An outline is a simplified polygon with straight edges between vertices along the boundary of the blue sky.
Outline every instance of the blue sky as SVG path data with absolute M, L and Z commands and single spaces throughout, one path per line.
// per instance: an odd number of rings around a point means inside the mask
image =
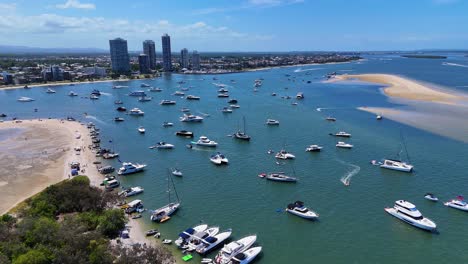
M 468 48 L 468 0 L 238 0 L 194 0 L 190 1 L 172 0 L 168 1 L 146 0 L 0 0 L 0 45 L 17 45 L 39 47 L 92 47 L 108 49 L 108 40 L 117 37 L 128 39 L 129 50 L 141 50 L 141 42 L 146 39 L 154 39 L 157 43 L 157 49 L 160 50 L 161 35 L 167 32 L 171 37 L 173 52 L 185 48 L 202 51 L 253 51 L 334 50 L 404 50 L 434 48 Z

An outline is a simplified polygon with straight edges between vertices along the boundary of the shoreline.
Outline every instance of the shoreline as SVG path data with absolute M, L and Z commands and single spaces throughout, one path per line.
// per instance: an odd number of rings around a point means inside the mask
M 28 88 L 44 87 L 55 86 L 60 86 L 65 85 L 63 86 L 74 84 L 72 85 L 89 84 L 96 83 L 115 82 L 119 82 L 132 81 L 132 79 L 124 79 L 110 80 L 107 79 L 103 80 L 90 81 L 76 82 L 70 82 L 72 81 L 64 82 L 58 82 L 46 83 L 26 84 L 22 85 L 4 86 L 0 86 L 0 90 L 22 89 L 26 89 L 24 88 L 27 84 Z M 139 80 L 150 79 L 148 78 L 144 78 L 140 79 L 133 79 L 135 80 Z

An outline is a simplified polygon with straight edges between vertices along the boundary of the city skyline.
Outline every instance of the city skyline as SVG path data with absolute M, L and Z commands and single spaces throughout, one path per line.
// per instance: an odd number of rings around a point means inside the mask
M 186 47 L 203 52 L 212 51 L 317 51 L 447 49 L 463 49 L 468 41 L 468 29 L 464 27 L 468 22 L 464 11 L 468 9 L 468 1 L 460 0 L 422 0 L 410 2 L 400 0 L 391 2 L 358 0 L 351 3 L 336 0 L 324 1 L 300 0 L 254 0 L 230 1 L 196 1 L 154 2 L 148 1 L 131 2 L 123 1 L 66 0 L 48 0 L 39 2 L 28 0 L 16 1 L 0 0 L 0 43 L 4 45 L 41 47 L 45 48 L 80 47 L 106 49 L 107 40 L 121 37 L 127 40 L 129 51 L 140 51 L 142 42 L 147 39 L 155 39 L 167 32 L 172 37 L 172 49 L 176 51 Z M 160 41 L 156 41 L 157 46 L 161 45 Z M 122 10 L 128 11 L 122 16 Z

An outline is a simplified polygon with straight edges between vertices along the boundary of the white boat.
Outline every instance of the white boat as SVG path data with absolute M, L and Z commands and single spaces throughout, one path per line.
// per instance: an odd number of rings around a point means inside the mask
M 182 117 L 180 117 L 180 121 L 183 122 L 201 122 L 203 121 L 203 117 L 195 115 L 188 114 L 184 114 L 184 116 Z
M 172 168 L 174 169 L 171 169 L 171 174 L 175 176 L 182 177 L 183 175 L 182 171 L 176 168 Z
M 160 103 L 160 105 L 175 105 L 176 103 L 176 101 L 170 100 L 162 100 Z
M 134 164 L 129 162 L 125 162 L 121 165 L 123 166 L 118 170 L 118 174 L 120 175 L 124 175 L 136 173 L 143 171 L 147 165 L 145 164 Z
M 173 240 L 165 239 L 161 242 L 164 244 L 170 244 L 173 242 L 171 241 Z
M 130 110 L 129 114 L 132 115 L 139 116 L 143 116 L 144 114 L 144 112 L 138 108 L 134 108 Z
M 279 121 L 277 120 L 271 119 L 267 119 L 266 124 L 269 125 L 279 125 Z
M 89 98 L 92 100 L 98 100 L 99 98 L 99 96 L 92 94 L 91 94 Z
M 177 91 L 172 95 L 180 96 L 184 96 L 185 94 L 185 93 L 181 91 Z
M 142 87 L 150 87 L 150 85 L 145 83 L 143 83 L 139 86 Z
M 200 100 L 200 97 L 199 96 L 189 95 L 185 98 L 188 100 Z
M 256 242 L 257 236 L 255 235 L 251 235 L 253 236 L 248 236 L 243 238 L 236 241 L 231 242 L 223 247 L 216 256 L 215 259 L 215 263 L 218 264 L 225 264 L 229 263 L 232 258 L 239 253 L 241 253 L 246 250 Z
M 78 94 L 73 91 L 70 91 L 68 95 L 74 97 L 74 96 L 78 96 Z
M 240 108 L 240 105 L 234 104 L 232 104 L 228 107 L 235 109 Z
M 286 151 L 286 150 L 283 149 L 279 151 L 275 156 L 275 158 L 280 159 L 286 160 L 287 159 L 295 159 L 295 155 L 294 155 L 291 153 Z
M 224 113 L 231 113 L 234 111 L 228 107 L 223 107 L 223 109 L 221 111 Z
M 217 165 L 228 164 L 229 161 L 228 161 L 227 157 L 223 154 L 219 152 L 218 152 L 215 154 L 211 155 L 210 160 L 213 163 Z
M 329 116 L 327 117 L 326 118 L 327 121 L 332 121 L 332 122 L 336 121 L 336 118 Z
M 338 132 L 334 134 L 329 134 L 332 135 L 333 135 L 337 137 L 351 137 L 351 134 L 343 131 L 339 131 L 341 132 Z
M 111 88 L 116 89 L 127 88 L 128 86 L 119 85 L 115 85 Z
M 203 258 L 201 261 L 202 264 L 209 264 L 213 263 L 213 260 L 209 258 Z
M 139 98 L 138 101 L 143 102 L 147 102 L 152 100 L 152 97 L 148 96 L 143 96 Z
M 119 195 L 126 197 L 130 197 L 136 195 L 137 195 L 144 192 L 144 189 L 142 187 L 138 186 L 134 187 L 131 187 L 120 192 L 119 191 Z
M 400 171 L 405 172 L 410 172 L 413 170 L 413 166 L 404 162 L 397 160 L 387 159 L 385 159 L 381 162 L 383 163 L 379 166 L 382 168 Z
M 172 127 L 174 124 L 170 122 L 163 122 L 163 127 Z
M 296 96 L 296 99 L 304 99 L 304 96 L 302 92 L 298 92 Z
M 157 144 L 156 142 L 155 148 L 160 149 L 172 149 L 175 147 L 173 146 L 175 145 L 164 142 L 158 142 Z
M 205 136 L 201 136 L 198 141 L 193 141 L 190 143 L 197 145 L 207 147 L 216 147 L 218 143 L 214 141 L 211 140 Z
M 311 210 L 304 206 L 304 203 L 301 201 L 297 201 L 294 203 L 290 204 L 287 206 L 286 211 L 294 215 L 307 219 L 312 219 L 310 220 L 316 219 L 320 216 L 315 212 Z
M 139 97 L 143 97 L 147 95 L 146 94 L 145 91 L 141 90 L 137 90 L 139 91 L 134 91 L 129 94 L 129 96 Z
M 225 98 L 229 97 L 229 94 L 227 93 L 218 93 L 217 97 L 221 98 Z
M 46 93 L 51 93 L 49 94 L 53 93 L 56 93 L 56 91 L 50 88 L 49 87 L 46 91 Z
M 352 146 L 354 145 L 350 144 L 343 142 L 341 142 L 341 141 L 337 143 L 336 146 L 337 147 L 341 148 L 345 148 L 350 149 L 354 147 Z
M 191 228 L 189 228 L 179 234 L 179 238 L 175 241 L 175 243 L 177 246 L 181 246 L 184 242 L 191 238 L 194 234 L 205 231 L 208 227 L 208 225 L 206 224 L 202 224 Z
M 219 232 L 219 227 L 211 227 L 203 231 L 199 232 L 198 232 L 192 235 L 188 240 L 184 241 L 181 246 L 180 248 L 190 252 L 196 250 L 201 244 L 202 246 L 201 241 L 211 236 L 211 237 L 217 235 Z
M 253 247 L 241 253 L 239 253 L 233 257 L 229 263 L 232 264 L 247 264 L 249 263 L 261 252 L 262 248 L 263 247 Z
M 159 222 L 164 222 L 168 220 L 172 214 L 173 214 L 177 211 L 180 206 L 180 203 L 170 203 L 154 211 L 153 212 L 150 218 L 152 221 Z
M 286 182 L 296 182 L 297 180 L 297 178 L 285 175 L 285 173 L 283 172 L 273 172 L 268 174 L 264 173 L 260 174 L 259 177 L 264 178 L 271 181 Z
M 438 201 L 438 199 L 434 194 L 430 193 L 426 193 L 426 195 L 424 197 L 425 199 L 436 202 Z
M 224 86 L 217 91 L 220 93 L 227 93 L 230 91 L 228 89 L 224 88 Z
M 34 101 L 34 99 L 29 97 L 21 97 L 17 99 L 17 101 L 22 102 L 30 102 Z
M 143 126 L 139 126 L 141 127 L 138 127 L 138 132 L 144 134 L 146 131 L 144 127 Z
M 181 108 L 180 111 L 186 113 L 191 111 L 189 110 L 191 109 L 187 108 L 183 107 L 185 108 Z
M 153 88 L 148 89 L 148 91 L 153 92 L 160 92 L 163 90 L 161 88 L 157 87 L 156 88 L 152 87 Z
M 460 210 L 464 211 L 468 211 L 468 203 L 465 202 L 462 196 L 458 196 L 457 198 L 443 204 L 445 205 L 449 207 L 451 207 Z
M 323 147 L 322 147 L 318 145 L 311 145 L 306 148 L 306 152 L 319 152 L 321 151 Z
M 203 255 L 206 254 L 214 248 L 223 242 L 231 236 L 232 232 L 232 230 L 228 230 L 226 231 L 218 234 L 214 236 L 210 236 L 206 238 L 201 241 L 201 245 L 197 247 L 196 252 Z
M 436 225 L 433 221 L 429 219 L 424 217 L 419 211 L 414 204 L 404 200 L 399 200 L 395 202 L 394 208 L 385 208 L 386 212 L 403 221 L 409 224 L 414 226 L 425 230 L 432 231 L 436 230 Z
M 377 115 L 376 118 L 378 120 L 382 120 L 383 117 L 381 115 Z

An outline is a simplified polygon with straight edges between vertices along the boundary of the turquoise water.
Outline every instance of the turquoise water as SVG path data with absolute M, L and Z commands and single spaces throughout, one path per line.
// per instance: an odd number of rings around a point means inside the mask
M 121 180 L 124 186 L 142 185 L 146 192 L 140 196 L 147 208 L 154 209 L 167 203 L 166 186 L 167 168 L 177 166 L 184 172 L 184 178 L 173 178 L 182 203 L 180 211 L 168 222 L 161 225 L 151 223 L 147 212 L 143 220 L 147 226 L 160 229 L 164 237 L 175 239 L 180 231 L 201 221 L 226 229 L 233 228 L 233 240 L 254 233 L 258 235 L 257 243 L 263 247 L 263 253 L 256 263 L 462 263 L 468 262 L 466 250 L 468 227 L 468 214 L 423 199 L 425 192 L 435 192 L 443 202 L 460 194 L 467 196 L 468 149 L 466 144 L 388 120 L 376 121 L 373 115 L 354 109 L 359 106 L 396 107 L 379 90 L 378 85 L 336 84 L 323 83 L 323 74 L 334 71 L 341 73 L 392 73 L 461 90 L 468 90 L 468 67 L 443 65 L 444 61 L 468 66 L 467 58 L 451 54 L 448 60 L 405 59 L 392 56 L 368 57 L 366 61 L 343 64 L 286 68 L 226 75 L 208 76 L 166 75 L 159 79 L 116 83 L 130 88 L 112 89 L 112 82 L 55 87 L 57 94 L 45 94 L 46 88 L 10 90 L 0 91 L 1 112 L 21 118 L 40 118 L 73 116 L 85 122 L 91 121 L 101 128 L 102 142 L 114 141 L 105 145 L 121 153 L 121 161 L 148 163 L 148 169 L 143 173 L 127 176 Z M 392 205 L 396 199 L 406 199 L 416 204 L 423 214 L 438 223 L 439 234 L 428 233 L 414 228 L 386 214 L 382 208 Z M 174 132 L 182 129 L 193 131 L 196 137 L 204 135 L 220 143 L 217 150 L 226 154 L 230 161 L 229 166 L 216 167 L 208 160 L 213 151 L 185 148 L 190 140 L 174 136 Z M 370 160 L 394 156 L 400 149 L 400 133 L 404 134 L 415 173 L 407 174 L 384 170 L 369 164 Z M 310 222 L 277 210 L 296 200 L 301 200 L 320 215 L 320 221 Z M 284 184 L 266 181 L 257 177 L 260 172 L 283 170 L 291 174 L 293 168 L 299 180 L 296 184 Z M 227 99 L 217 98 L 217 89 L 212 82 L 227 84 L 232 98 L 238 99 L 240 107 L 231 114 L 221 114 L 220 109 L 227 104 Z M 130 91 L 139 90 L 142 82 L 165 89 L 160 93 L 151 93 L 154 101 L 142 103 L 127 95 Z M 202 124 L 186 124 L 178 121 L 181 107 L 188 107 L 195 113 L 209 113 Z M 356 146 L 351 150 L 335 149 L 336 139 L 327 134 L 342 130 L 353 134 L 349 142 Z M 269 149 L 278 150 L 284 146 L 297 157 L 280 166 L 272 155 L 266 154 Z M 186 94 L 201 96 L 201 101 L 187 101 L 172 95 L 181 79 L 187 82 L 182 87 L 194 86 Z M 113 102 L 121 99 L 127 109 L 138 107 L 146 113 L 144 117 L 125 116 L 116 111 Z M 226 135 L 234 133 L 241 124 L 243 115 L 246 119 L 247 132 L 252 138 L 250 143 L 237 141 Z M 105 93 L 98 101 L 66 96 L 71 89 L 80 94 L 88 94 L 95 88 Z M 151 150 L 147 148 L 158 141 L 165 141 L 176 145 L 175 150 Z M 305 98 L 295 106 L 281 96 L 295 96 L 298 91 L 304 92 Z M 325 146 L 322 153 L 305 153 L 305 149 L 310 143 Z M 253 80 L 264 77 L 263 85 L 257 93 L 253 93 Z M 269 127 L 264 124 L 267 118 L 279 119 L 280 127 Z M 176 106 L 159 106 L 161 99 L 173 99 L 178 102 Z M 18 96 L 28 96 L 37 100 L 31 103 L 16 103 Z M 322 120 L 328 115 L 334 115 L 339 121 L 331 123 Z M 349 187 L 344 186 L 340 178 L 351 175 Z M 139 125 L 145 126 L 147 133 L 141 136 L 136 130 Z M 117 116 L 124 116 L 125 122 L 115 123 L 111 120 Z M 171 128 L 162 128 L 164 120 L 176 124 Z M 111 161 L 114 168 L 119 166 L 118 161 Z M 90 115 L 86 119 L 83 115 L 84 111 Z M 279 96 L 270 96 L 275 91 Z

